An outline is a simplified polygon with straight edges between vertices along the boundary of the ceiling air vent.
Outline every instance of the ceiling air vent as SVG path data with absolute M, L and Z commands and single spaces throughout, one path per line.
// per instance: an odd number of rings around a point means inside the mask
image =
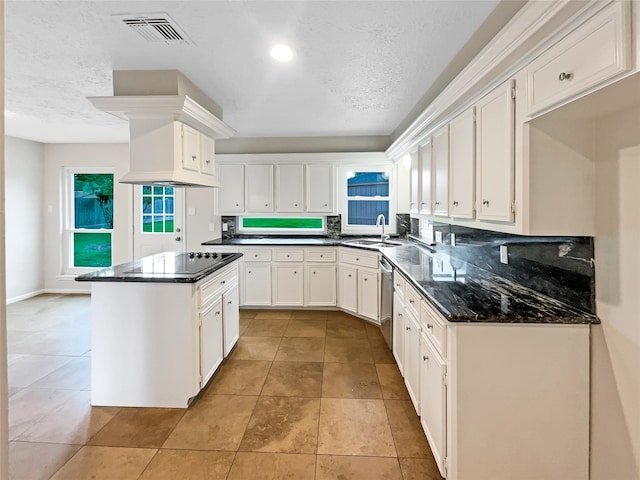
M 154 13 L 150 14 L 135 14 L 113 15 L 115 19 L 121 22 L 135 32 L 148 43 L 183 44 L 194 44 L 191 40 L 173 20 L 165 13 Z

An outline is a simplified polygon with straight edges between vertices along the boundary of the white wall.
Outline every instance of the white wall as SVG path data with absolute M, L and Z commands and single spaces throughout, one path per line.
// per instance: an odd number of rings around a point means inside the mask
M 6 261 L 6 294 L 8 303 L 21 300 L 42 292 L 44 285 L 44 270 L 42 262 L 42 255 L 44 243 L 43 209 L 44 163 L 44 147 L 41 143 L 5 136 L 5 201 L 6 237 L 5 241 Z
M 205 241 L 217 239 L 221 237 L 221 217 L 215 214 L 215 189 L 211 188 L 186 188 L 185 196 L 186 208 L 185 228 L 186 244 L 186 251 L 201 251 L 205 248 L 200 244 Z
M 640 283 L 637 276 L 640 271 L 640 106 L 598 120 L 597 127 L 596 199 L 596 227 L 595 248 L 596 270 L 596 309 L 602 324 L 592 329 L 591 480 L 636 480 L 640 478 Z
M 73 281 L 74 275 L 65 275 L 62 263 L 63 239 L 63 192 L 61 181 L 65 167 L 95 167 L 112 168 L 114 172 L 114 232 L 112 242 L 112 260 L 114 265 L 132 260 L 132 185 L 121 184 L 116 181 L 128 171 L 129 159 L 129 151 L 128 144 L 45 144 L 44 149 L 44 231 L 45 237 L 43 254 L 44 272 L 44 286 L 47 291 L 56 292 L 90 291 L 90 283 Z

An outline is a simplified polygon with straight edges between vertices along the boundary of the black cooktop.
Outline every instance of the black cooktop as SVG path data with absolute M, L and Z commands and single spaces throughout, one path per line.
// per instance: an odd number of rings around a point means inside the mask
M 227 253 L 193 252 L 170 255 L 158 255 L 142 259 L 140 266 L 123 273 L 150 274 L 159 274 L 163 275 L 170 274 L 177 274 L 181 275 L 188 274 L 196 274 L 202 271 L 224 262 L 225 258 L 231 254 Z

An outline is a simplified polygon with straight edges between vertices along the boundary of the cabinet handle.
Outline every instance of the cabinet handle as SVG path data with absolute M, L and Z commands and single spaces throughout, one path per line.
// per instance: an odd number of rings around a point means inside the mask
M 441 203 L 437 201 L 436 200 L 435 205 L 439 205 Z
M 234 205 L 237 207 L 239 207 L 239 204 L 237 203 Z
M 220 311 L 216 311 L 215 313 L 218 317 L 220 315 Z
M 368 278 L 364 278 L 365 283 L 367 280 L 368 282 Z
M 197 157 L 195 156 L 197 155 L 192 155 L 192 160 L 194 160 L 195 161 Z
M 412 304 L 414 303 L 414 300 L 413 299 L 409 299 L 409 303 Z
M 320 258 L 323 258 L 323 255 L 321 253 Z
M 487 200 L 483 200 L 482 203 L 484 205 L 489 206 L 490 202 Z
M 329 205 L 326 203 L 325 202 L 324 207 L 327 207 Z
M 356 258 L 356 261 L 360 261 L 360 258 Z
M 253 272 L 249 271 L 246 273 L 250 274 Z
M 254 257 L 257 258 L 258 256 L 258 254 L 254 254 Z
M 453 201 L 453 205 L 456 206 L 460 205 L 459 204 L 459 202 L 457 201 Z
M 411 328 L 407 326 L 406 329 L 408 331 L 412 330 L 411 329 Z
M 231 305 L 232 303 L 232 302 L 230 299 L 227 303 L 229 304 L 227 305 Z
M 348 274 L 348 277 L 350 278 L 353 276 L 350 274 Z
M 268 202 L 266 205 L 265 203 L 265 207 L 268 207 L 269 206 Z
M 221 285 L 223 285 L 227 282 L 224 280 L 223 280 L 221 281 Z
M 294 274 L 297 274 L 297 271 L 294 271 Z
M 296 207 L 298 207 L 298 204 L 296 203 L 293 205 Z
M 433 325 L 431 324 L 427 324 L 427 329 L 432 329 L 433 327 Z
M 290 258 L 290 256 L 291 255 L 287 254 L 287 258 Z
M 558 79 L 560 80 L 558 81 L 570 80 L 572 79 L 573 75 L 572 73 L 567 73 L 564 72 L 560 73 Z
M 314 271 L 311 273 L 314 275 L 317 273 Z
M 427 361 L 430 359 L 426 356 L 423 356 L 423 361 Z

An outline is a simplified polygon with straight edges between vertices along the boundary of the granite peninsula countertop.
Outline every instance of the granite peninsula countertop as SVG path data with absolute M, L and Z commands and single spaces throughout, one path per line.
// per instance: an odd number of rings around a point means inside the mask
M 190 258 L 186 253 L 165 252 L 133 261 L 87 273 L 76 277 L 75 281 L 124 282 L 150 282 L 173 283 L 195 283 L 212 274 L 241 257 L 242 253 L 219 253 L 215 256 Z
M 405 276 L 416 289 L 429 299 L 446 319 L 451 322 L 537 323 L 546 324 L 596 324 L 600 322 L 596 316 L 578 309 L 465 262 L 432 250 L 415 241 L 402 241 L 403 245 L 377 249 L 388 260 Z M 343 237 L 335 239 L 323 237 L 298 238 L 286 237 L 256 237 L 219 240 L 203 243 L 203 245 L 276 246 L 287 245 L 300 245 L 348 246 L 354 248 L 372 248 L 349 243 L 350 237 Z

